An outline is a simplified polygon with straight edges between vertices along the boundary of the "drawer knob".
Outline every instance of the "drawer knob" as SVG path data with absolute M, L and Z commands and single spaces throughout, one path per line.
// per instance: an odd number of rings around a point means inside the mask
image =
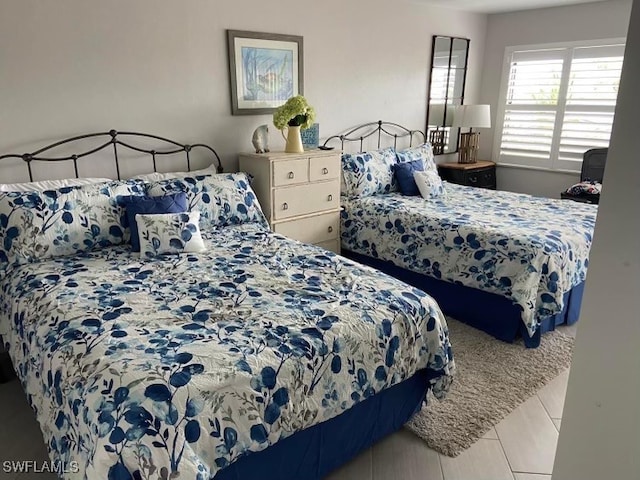
M 328 227 L 328 232 L 331 233 L 333 232 L 333 227 L 331 226 Z
M 476 175 L 472 175 L 474 176 L 469 176 L 469 182 L 472 183 L 477 183 L 478 180 Z
M 288 203 L 284 202 L 286 203 L 283 203 L 282 208 L 284 210 L 288 210 L 289 206 L 288 207 Z
M 322 169 L 322 173 L 323 175 L 327 175 L 329 172 L 327 168 L 326 167 Z
M 330 193 L 327 198 L 328 201 L 332 201 L 333 199 L 333 197 Z
M 294 172 L 290 171 L 288 174 L 288 178 L 290 179 L 294 179 Z

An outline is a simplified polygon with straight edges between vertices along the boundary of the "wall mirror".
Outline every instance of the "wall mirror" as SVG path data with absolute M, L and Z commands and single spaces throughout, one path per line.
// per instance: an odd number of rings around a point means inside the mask
M 470 40 L 465 38 L 435 35 L 432 41 L 431 69 L 428 88 L 427 109 L 427 123 L 426 127 L 427 137 L 433 147 L 434 154 L 457 153 L 458 147 L 459 128 L 451 127 L 455 106 L 463 105 L 467 67 Z

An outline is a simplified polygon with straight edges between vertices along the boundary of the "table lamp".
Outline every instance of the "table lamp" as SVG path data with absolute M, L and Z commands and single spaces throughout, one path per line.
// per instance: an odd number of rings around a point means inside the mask
M 469 132 L 460 133 L 459 157 L 457 162 L 461 163 L 477 163 L 477 154 L 479 147 L 479 132 L 474 132 L 473 128 L 491 128 L 490 105 L 461 105 L 456 108 L 453 117 L 452 127 L 469 128 Z

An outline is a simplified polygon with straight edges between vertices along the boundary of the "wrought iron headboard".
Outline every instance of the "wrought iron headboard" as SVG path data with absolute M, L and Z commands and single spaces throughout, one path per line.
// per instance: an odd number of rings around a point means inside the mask
M 345 133 L 332 136 L 326 139 L 323 146 L 327 146 L 332 141 L 338 139 L 341 143 L 341 147 L 344 151 L 345 142 L 360 142 L 360 151 L 364 150 L 364 140 L 373 136 L 377 135 L 377 148 L 381 148 L 381 141 L 383 134 L 393 139 L 393 146 L 397 149 L 397 141 L 401 138 L 409 137 L 409 146 L 412 146 L 414 135 L 421 135 L 423 144 L 426 140 L 426 134 L 420 130 L 411 130 L 398 124 L 390 122 L 381 121 L 366 123 L 355 127 Z
M 219 154 L 211 147 L 203 143 L 191 144 L 184 144 L 156 135 L 134 132 L 119 132 L 115 130 L 81 135 L 61 140 L 30 153 L 0 155 L 0 161 L 11 158 L 22 159 L 27 165 L 30 181 L 33 181 L 32 162 L 36 161 L 49 162 L 55 162 L 72 161 L 76 178 L 79 178 L 78 167 L 78 160 L 112 146 L 117 176 L 120 180 L 120 163 L 118 153 L 118 146 L 141 153 L 151 155 L 153 162 L 153 171 L 157 172 L 156 160 L 158 156 L 170 155 L 184 152 L 186 156 L 187 170 L 191 170 L 190 152 L 195 148 L 202 148 L 212 153 L 215 158 L 217 172 L 221 174 L 223 170 Z M 55 157 L 42 156 L 43 153 L 63 145 L 91 138 L 99 139 L 103 137 L 109 137 L 105 142 L 91 149 L 70 155 Z M 133 145 L 121 139 L 123 137 L 138 137 L 157 140 L 170 144 L 176 147 L 162 150 L 148 149 Z

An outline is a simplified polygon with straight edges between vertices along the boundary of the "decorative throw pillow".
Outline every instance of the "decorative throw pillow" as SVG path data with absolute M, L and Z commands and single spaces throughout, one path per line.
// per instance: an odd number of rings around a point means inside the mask
M 135 180 L 128 180 L 74 187 L 65 187 L 56 190 L 0 193 L 0 238 L 3 242 L 0 246 L 0 270 L 12 265 L 29 263 L 48 258 L 75 254 L 80 252 L 129 242 L 130 231 L 125 228 L 125 209 L 115 201 L 119 195 L 142 195 L 144 191 L 143 182 Z
M 136 220 L 136 215 L 141 214 L 157 214 L 180 213 L 188 211 L 188 205 L 186 193 L 182 192 L 180 193 L 158 197 L 140 196 L 124 196 L 118 198 L 118 202 L 124 206 L 126 210 L 126 227 L 130 228 L 132 251 L 136 252 L 140 252 L 140 245 Z
M 343 154 L 341 159 L 342 167 L 343 189 L 342 194 L 352 198 L 357 197 L 363 197 L 378 194 L 388 193 L 397 189 L 394 177 L 392 167 L 397 161 L 394 149 L 390 147 L 380 150 L 355 154 Z
M 136 220 L 140 244 L 140 258 L 151 258 L 162 255 L 169 254 L 194 253 L 202 252 L 205 248 L 199 227 L 200 213 L 199 211 L 181 213 L 157 214 L 136 214 Z
M 437 172 L 429 170 L 424 171 L 416 171 L 413 173 L 415 182 L 419 191 L 421 196 L 425 199 L 430 199 L 442 196 L 444 193 L 444 184 Z
M 424 144 L 416 147 L 413 147 L 397 152 L 397 161 L 401 163 L 419 160 L 423 162 L 425 171 L 433 170 L 437 172 L 437 167 L 434 158 L 431 144 L 428 142 Z
M 201 175 L 192 177 L 190 176 L 151 183 L 147 191 L 147 195 L 158 196 L 182 192 L 186 193 L 189 211 L 198 210 L 201 215 L 201 229 L 207 229 L 255 222 L 268 226 L 256 196 L 251 187 L 246 173 L 235 173 L 231 174 Z
M 420 194 L 414 178 L 414 172 L 425 170 L 423 161 L 421 159 L 397 164 L 393 167 L 400 192 L 404 195 L 411 196 L 415 196 Z

